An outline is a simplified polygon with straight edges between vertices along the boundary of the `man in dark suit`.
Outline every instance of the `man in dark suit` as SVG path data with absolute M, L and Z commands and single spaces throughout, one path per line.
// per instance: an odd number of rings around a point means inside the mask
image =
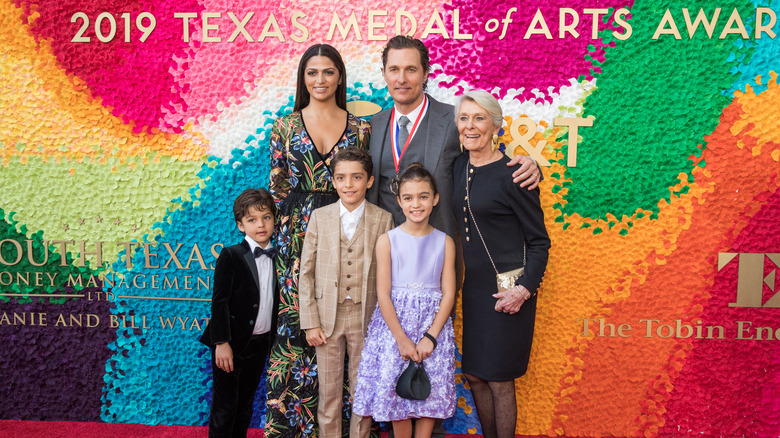
M 428 50 L 421 40 L 399 35 L 389 40 L 382 53 L 383 73 L 390 94 L 394 101 L 394 106 L 375 115 L 371 118 L 372 132 L 369 149 L 374 165 L 373 175 L 375 183 L 368 193 L 367 199 L 392 213 L 396 226 L 405 220 L 394 194 L 390 193 L 389 182 L 413 162 L 420 162 L 433 174 L 440 196 L 439 204 L 434 208 L 431 218 L 432 225 L 455 238 L 457 227 L 451 209 L 452 185 L 452 167 L 456 158 L 462 153 L 452 105 L 439 102 L 425 93 L 430 67 Z M 512 174 L 516 182 L 520 182 L 530 190 L 536 188 L 540 179 L 541 172 L 530 157 L 518 154 L 509 165 L 523 164 Z
M 209 422 L 209 437 L 245 437 L 252 415 L 252 405 L 268 354 L 275 328 L 279 295 L 273 262 L 275 251 L 271 243 L 276 213 L 276 208 L 271 194 L 266 189 L 247 189 L 238 196 L 234 203 L 234 216 L 239 230 L 245 234 L 245 239 L 239 244 L 227 247 L 222 250 L 216 262 L 213 285 L 212 316 L 201 337 L 201 342 L 212 348 L 213 396 Z

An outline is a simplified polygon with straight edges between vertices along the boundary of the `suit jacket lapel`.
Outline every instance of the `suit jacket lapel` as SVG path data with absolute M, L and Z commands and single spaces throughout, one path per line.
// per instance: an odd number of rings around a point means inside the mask
M 338 201 L 326 207 L 328 215 L 327 225 L 329 230 L 325 234 L 329 240 L 324 246 L 324 248 L 330 248 L 336 253 L 330 254 L 331 264 L 334 271 L 336 280 L 340 277 L 340 264 L 341 232 L 340 210 Z
M 253 276 L 254 282 L 257 288 L 258 294 L 260 290 L 259 275 L 256 263 L 248 242 L 245 239 L 242 244 L 246 251 L 244 254 L 243 258 Z
M 371 264 L 371 260 L 373 260 L 373 253 L 376 240 L 373 230 L 377 230 L 376 223 L 376 216 L 371 204 L 366 204 L 363 220 L 365 230 L 365 234 L 363 242 L 364 255 L 363 272 L 363 284 L 364 296 L 367 290 L 368 278 Z M 362 301 L 365 302 L 365 295 Z
M 387 147 L 387 135 L 389 127 L 391 111 L 387 110 L 376 115 L 371 119 L 372 125 L 372 130 L 371 139 L 376 138 L 381 140 L 372 142 L 373 146 L 369 148 L 369 152 L 372 158 L 374 165 L 372 174 L 374 178 L 374 185 L 369 191 L 369 201 L 373 203 L 377 203 L 379 193 L 378 186 L 380 179 L 380 175 L 383 151 Z
M 444 114 L 439 111 L 439 107 L 440 103 L 429 96 L 430 104 L 426 117 L 428 124 L 427 129 L 424 131 L 426 135 L 424 166 L 433 174 L 435 174 L 442 151 L 444 145 L 445 133 L 447 122 L 444 118 Z

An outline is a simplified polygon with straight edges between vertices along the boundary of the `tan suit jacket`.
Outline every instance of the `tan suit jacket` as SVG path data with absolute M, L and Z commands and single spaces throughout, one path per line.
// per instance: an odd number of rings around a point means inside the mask
M 339 202 L 312 211 L 305 237 L 300 261 L 299 294 L 300 328 L 304 330 L 320 327 L 328 338 L 332 335 L 335 323 L 338 300 L 338 283 L 340 275 L 341 237 L 341 226 Z M 364 335 L 377 302 L 376 287 L 376 269 L 375 246 L 378 237 L 392 228 L 393 223 L 391 214 L 367 201 L 364 213 L 353 238 L 362 238 L 364 247 L 363 282 L 361 289 L 361 298 L 363 329 Z M 358 233 L 362 226 L 364 232 Z

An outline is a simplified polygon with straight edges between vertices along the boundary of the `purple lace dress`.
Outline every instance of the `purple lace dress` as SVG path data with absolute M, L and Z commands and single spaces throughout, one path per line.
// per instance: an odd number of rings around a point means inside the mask
M 454 375 L 454 363 L 455 347 L 452 321 L 448 319 L 437 339 L 438 345 L 424 364 L 431 381 L 431 395 L 425 400 L 419 401 L 403 399 L 395 393 L 396 380 L 407 365 L 401 358 L 397 345 L 380 311 L 378 305 L 370 322 L 360 364 L 352 412 L 362 416 L 371 416 L 376 421 L 391 421 L 427 417 L 444 419 L 452 416 L 456 406 L 456 397 Z M 442 298 L 441 279 L 445 248 L 445 234 L 437 229 L 423 237 L 410 236 L 398 227 L 388 232 L 391 248 L 392 300 L 401 325 L 409 338 L 417 343 L 432 324 Z

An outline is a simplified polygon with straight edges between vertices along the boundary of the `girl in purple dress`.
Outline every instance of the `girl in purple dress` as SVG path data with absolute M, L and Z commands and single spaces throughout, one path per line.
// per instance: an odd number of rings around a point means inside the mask
M 415 438 L 430 438 L 435 420 L 453 416 L 456 404 L 454 373 L 455 341 L 450 313 L 455 301 L 455 247 L 452 239 L 429 224 L 430 215 L 439 198 L 433 177 L 420 163 L 412 163 L 400 177 L 395 192 L 406 219 L 404 223 L 380 237 L 376 245 L 378 306 L 370 323 L 359 369 L 353 411 L 358 415 L 371 416 L 377 421 L 392 421 L 395 438 L 407 438 L 412 436 L 412 418 L 417 418 L 414 428 Z M 431 393 L 426 400 L 410 400 L 399 397 L 395 391 L 396 380 L 408 364 L 408 360 L 424 363 L 431 382 Z

